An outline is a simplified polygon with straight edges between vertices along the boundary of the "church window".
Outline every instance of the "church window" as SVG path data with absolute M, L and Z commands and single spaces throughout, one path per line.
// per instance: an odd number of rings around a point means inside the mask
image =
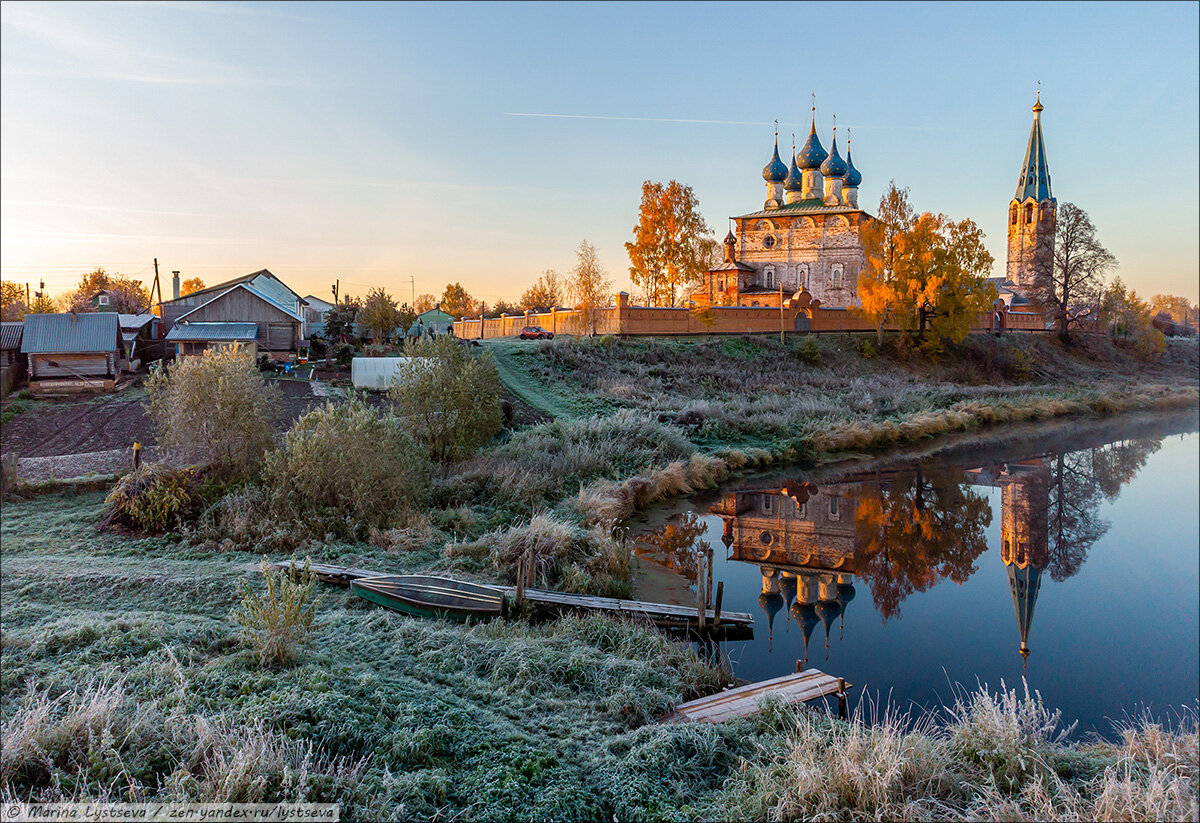
M 762 244 L 765 249 L 771 249 L 775 246 L 777 242 L 777 238 L 773 235 L 769 234 L 762 239 Z
M 767 288 L 775 288 L 775 273 L 773 269 L 767 269 L 765 273 L 765 284 Z
M 836 496 L 830 496 L 829 501 L 829 516 L 831 520 L 837 520 L 840 518 L 839 507 L 839 498 Z
M 831 272 L 831 286 L 836 289 L 843 287 L 843 268 L 842 264 L 838 263 L 833 265 Z
M 809 284 L 809 268 L 807 264 L 801 264 L 798 268 L 798 287 L 808 288 Z
M 1033 222 L 1033 205 L 1028 203 L 1025 207 L 1025 223 L 1029 224 Z
M 1011 224 L 1016 224 L 1018 220 L 1018 207 L 1014 204 L 1010 209 L 1010 220 Z

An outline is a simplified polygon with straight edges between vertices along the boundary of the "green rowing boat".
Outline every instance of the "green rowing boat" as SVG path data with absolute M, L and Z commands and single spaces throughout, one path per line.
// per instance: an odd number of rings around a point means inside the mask
M 503 591 L 493 587 L 435 576 L 408 575 L 404 576 L 374 576 L 351 581 L 350 588 L 357 595 L 377 604 L 408 614 L 421 617 L 443 617 L 460 621 L 472 618 L 484 618 L 501 616 L 504 606 Z

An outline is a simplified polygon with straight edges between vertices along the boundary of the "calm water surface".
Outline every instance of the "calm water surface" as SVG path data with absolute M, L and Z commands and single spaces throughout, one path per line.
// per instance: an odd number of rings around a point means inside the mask
M 1165 719 L 1196 706 L 1200 668 L 1199 447 L 1196 412 L 1021 430 L 1007 440 L 958 444 L 933 455 L 904 455 L 827 470 L 745 477 L 721 491 L 648 512 L 635 526 L 641 563 L 658 562 L 695 581 L 696 555 L 712 550 L 714 583 L 724 581 L 724 608 L 755 614 L 754 640 L 722 643 L 721 651 L 739 677 L 760 680 L 793 672 L 797 660 L 840 677 L 903 708 L 934 707 L 953 701 L 952 684 L 1020 687 L 1022 677 L 1068 720 L 1079 720 L 1078 732 L 1114 736 L 1111 724 L 1145 708 Z

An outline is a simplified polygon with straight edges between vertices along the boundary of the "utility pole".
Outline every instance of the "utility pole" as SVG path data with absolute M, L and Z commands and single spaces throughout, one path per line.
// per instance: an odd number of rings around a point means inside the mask
M 411 302 L 410 306 L 414 312 L 416 311 L 415 300 L 415 276 L 410 276 L 411 298 L 412 302 Z
M 158 261 L 154 257 L 154 268 L 155 272 L 153 285 L 150 294 L 151 303 L 147 308 L 148 312 L 151 307 L 155 305 L 154 300 L 155 293 L 158 298 L 157 304 L 159 307 L 159 315 L 162 316 L 162 305 L 161 288 L 159 276 Z
M 339 302 L 339 291 L 340 279 L 335 279 L 335 283 L 332 288 L 334 299 L 334 303 L 336 306 Z

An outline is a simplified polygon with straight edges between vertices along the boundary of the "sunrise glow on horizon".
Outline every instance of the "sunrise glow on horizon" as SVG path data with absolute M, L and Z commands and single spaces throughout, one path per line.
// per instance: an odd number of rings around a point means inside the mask
M 629 288 L 627 253 L 644 180 L 677 180 L 694 188 L 705 220 L 719 239 L 730 218 L 763 207 L 762 173 L 778 118 L 781 153 L 807 135 L 811 93 L 822 140 L 851 131 L 862 206 L 871 212 L 890 179 L 909 188 L 915 207 L 977 221 L 1003 274 L 1007 209 L 1016 184 L 1040 80 L 1046 148 L 1056 199 L 1085 208 L 1120 266 L 1113 272 L 1141 294 L 1176 293 L 1197 301 L 1200 269 L 1200 18 L 1196 4 L 454 4 L 5 3 L 0 11 L 1 275 L 60 294 L 97 266 L 150 281 L 153 263 L 211 283 L 267 267 L 302 293 L 328 297 L 335 278 L 353 295 L 380 284 L 401 300 L 459 281 L 478 298 L 514 300 L 544 269 L 568 270 L 581 239 L 592 241 L 617 288 Z

